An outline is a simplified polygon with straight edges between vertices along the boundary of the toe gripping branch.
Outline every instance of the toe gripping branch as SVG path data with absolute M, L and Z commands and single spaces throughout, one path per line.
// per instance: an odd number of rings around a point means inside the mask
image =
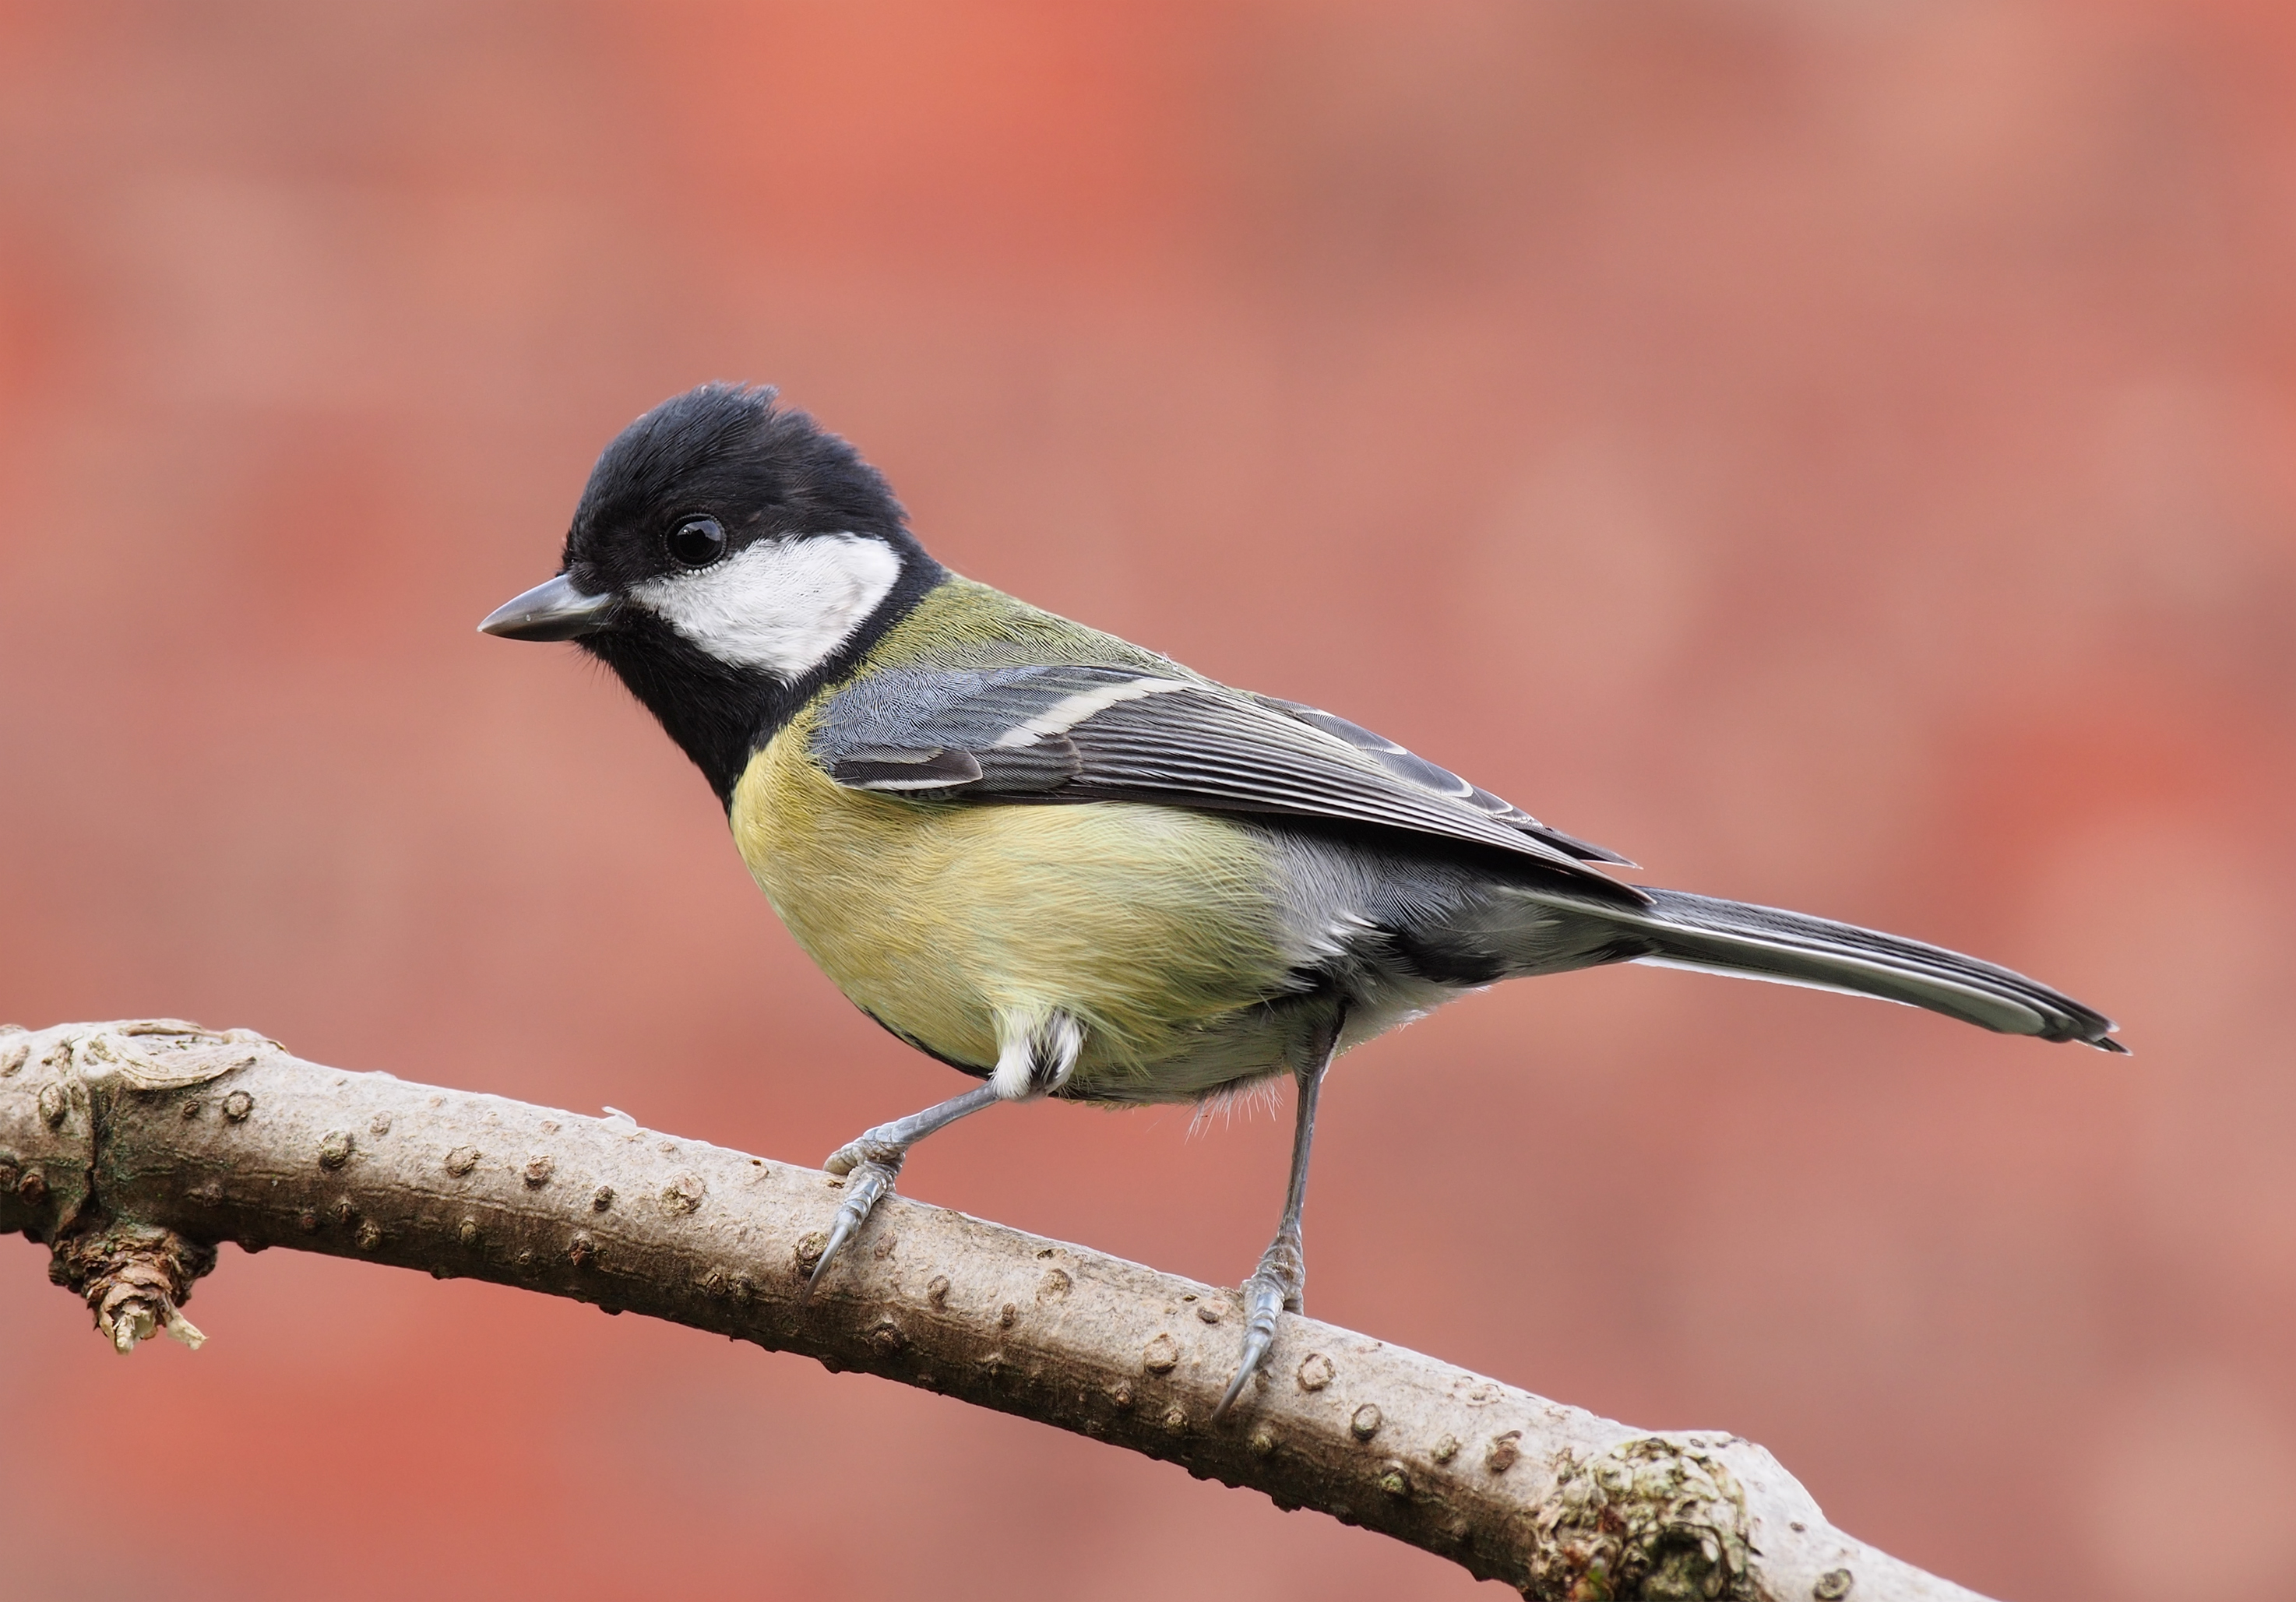
M 1225 1417 L 1259 1371 L 1272 1348 L 1280 1312 L 1303 1310 L 1304 1253 L 1297 1236 L 1285 1231 L 1272 1242 L 1257 1269 L 1242 1286 L 1246 1313 L 1242 1355 L 1237 1370 L 1212 1415 L 1214 1423 Z
M 840 1250 L 862 1226 L 882 1197 L 894 1187 L 909 1148 L 918 1140 L 969 1114 L 997 1103 L 1000 1098 L 993 1085 L 984 1085 L 913 1114 L 871 1129 L 832 1154 L 824 1166 L 829 1174 L 848 1176 L 843 1198 L 832 1227 L 804 1286 L 808 1294 Z
M 808 1293 L 818 1282 L 843 1246 L 853 1237 L 882 1196 L 893 1188 L 906 1158 L 906 1148 L 873 1138 L 874 1130 L 833 1153 L 823 1166 L 830 1174 L 847 1176 L 842 1200 L 826 1242 L 805 1284 Z

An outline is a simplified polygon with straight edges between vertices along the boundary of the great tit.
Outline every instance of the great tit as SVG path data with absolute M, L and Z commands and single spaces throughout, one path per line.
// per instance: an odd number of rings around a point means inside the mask
M 1494 981 L 1628 961 L 1692 968 L 1886 998 L 1999 1031 L 2121 1051 L 2100 1013 L 2013 972 L 1931 945 L 1799 914 L 1624 883 L 1603 869 L 1629 864 L 1331 712 L 1220 685 L 1155 653 L 955 575 L 925 553 L 884 479 L 847 443 L 763 388 L 710 383 L 667 401 L 632 423 L 602 454 L 575 509 L 559 575 L 501 606 L 480 626 L 509 639 L 577 642 L 613 670 L 708 778 L 749 870 L 803 949 L 859 1008 L 900 1039 L 985 1083 L 936 1106 L 868 1130 L 828 1158 L 845 1191 L 810 1285 L 861 1228 L 918 1138 L 996 1102 L 1048 1096 L 1119 1105 L 1193 1101 L 1287 1073 L 1298 1087 L 1289 1188 L 1275 1237 L 1244 1286 L 1242 1357 L 1218 1412 L 1241 1397 L 1270 1350 L 1280 1310 L 1299 1310 L 1304 1275 L 1300 1220 L 1319 1088 L 1336 1055 Z

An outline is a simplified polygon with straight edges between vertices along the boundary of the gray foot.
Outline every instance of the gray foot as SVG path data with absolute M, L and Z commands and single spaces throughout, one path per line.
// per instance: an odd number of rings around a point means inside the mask
M 1242 1285 L 1246 1313 L 1243 1348 L 1238 1369 L 1212 1416 L 1216 1423 L 1234 1404 L 1263 1365 L 1272 1346 L 1280 1311 L 1301 1312 L 1304 1279 L 1304 1258 L 1299 1236 L 1290 1231 L 1280 1233 L 1263 1256 L 1258 1269 Z
M 859 1229 L 879 1201 L 893 1188 L 906 1154 L 905 1148 L 882 1139 L 880 1130 L 873 1130 L 832 1154 L 823 1165 L 830 1174 L 847 1176 L 842 1200 L 826 1244 L 806 1284 L 808 1291 L 816 1284 L 842 1248 Z
M 916 1141 L 961 1118 L 997 1102 L 994 1087 L 985 1085 L 914 1114 L 873 1128 L 832 1154 L 824 1165 L 830 1174 L 848 1176 L 843 1198 L 827 1241 L 805 1285 L 808 1294 L 840 1252 L 862 1226 L 877 1203 L 893 1188 L 908 1150 Z

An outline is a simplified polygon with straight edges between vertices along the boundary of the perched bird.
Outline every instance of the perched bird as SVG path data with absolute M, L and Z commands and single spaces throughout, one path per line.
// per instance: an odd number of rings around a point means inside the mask
M 1242 1357 L 1219 1411 L 1242 1395 L 1272 1345 L 1279 1310 L 1300 1308 L 1300 1220 L 1319 1088 L 1335 1055 L 1493 981 L 1625 962 L 1687 967 L 1887 998 L 1997 1031 L 2117 1050 L 2111 1020 L 2005 968 L 1935 947 L 1795 913 L 1626 883 L 1603 870 L 1626 859 L 1561 832 L 1369 730 L 1312 707 L 1222 686 L 1154 653 L 948 572 L 914 538 L 887 482 L 845 442 L 764 389 L 711 383 L 668 400 L 633 423 L 599 457 L 573 517 L 559 575 L 504 605 L 480 626 L 510 639 L 577 641 L 618 675 L 709 779 L 747 866 L 802 947 L 855 1004 L 897 1037 L 985 1083 L 936 1106 L 868 1130 L 827 1161 L 848 1182 L 815 1282 L 863 1225 L 918 1138 L 996 1102 L 1048 1096 L 1107 1103 L 1186 1102 L 1288 1073 L 1299 1092 L 1289 1188 L 1276 1236 L 1247 1282 Z

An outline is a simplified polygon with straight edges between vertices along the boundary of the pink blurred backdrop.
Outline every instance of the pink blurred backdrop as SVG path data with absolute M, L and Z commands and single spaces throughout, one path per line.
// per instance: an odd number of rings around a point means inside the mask
M 2296 1596 L 2296 1081 L 2286 1041 L 2296 755 L 2296 15 L 2282 5 L 2097 0 L 950 5 L 855 4 L 8 6 L 0 35 L 0 1014 L 24 1023 L 152 1014 L 261 1027 L 308 1056 L 572 1106 L 807 1161 L 955 1082 L 867 1024 L 798 955 L 741 870 L 703 784 L 615 685 L 561 650 L 480 639 L 478 617 L 547 572 L 590 457 L 637 410 L 704 377 L 769 379 L 864 447 L 951 565 L 1249 685 L 1340 709 L 1682 884 L 1874 923 L 2016 964 L 2116 1013 L 2139 1056 L 2118 1061 L 1847 999 L 1631 968 L 1514 986 L 1349 1057 L 1329 1095 L 1308 1222 L 1317 1313 L 1646 1425 L 1726 1427 L 1770 1444 L 1844 1526 L 1980 1589 L 2023 1599 Z M 865 1596 L 1327 1598 L 1468 1595 L 1438 1560 L 1110 1450 L 864 1377 L 507 1290 L 231 1249 L 193 1308 L 213 1343 L 113 1358 L 14 1238 L 0 1245 L 0 1593 L 20 1598 Z M 966 1124 L 911 1164 L 910 1193 L 1222 1283 L 1250 1268 L 1280 1199 L 1282 1122 L 1028 1107 Z

